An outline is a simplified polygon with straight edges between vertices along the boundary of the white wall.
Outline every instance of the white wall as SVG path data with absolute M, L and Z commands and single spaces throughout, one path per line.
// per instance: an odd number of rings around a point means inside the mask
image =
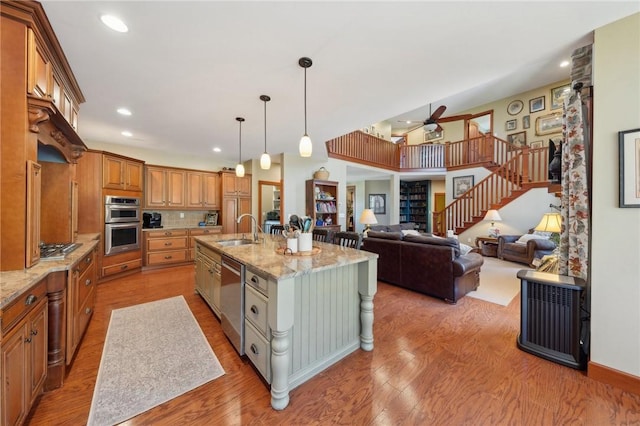
M 636 14 L 596 30 L 594 50 L 594 142 L 593 195 L 591 289 L 591 361 L 640 378 L 640 208 L 618 208 L 618 155 L 617 132 L 640 128 L 640 14 Z

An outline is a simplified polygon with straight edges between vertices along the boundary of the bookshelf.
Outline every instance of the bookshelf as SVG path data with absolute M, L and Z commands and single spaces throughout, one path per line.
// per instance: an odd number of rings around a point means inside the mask
M 430 208 L 429 204 L 430 190 L 430 181 L 400 181 L 400 223 L 415 222 L 417 231 L 424 232 L 430 232 Z
M 316 227 L 327 227 L 334 231 L 339 231 L 340 227 L 338 220 L 338 182 L 312 179 L 306 181 L 306 214 L 312 218 Z

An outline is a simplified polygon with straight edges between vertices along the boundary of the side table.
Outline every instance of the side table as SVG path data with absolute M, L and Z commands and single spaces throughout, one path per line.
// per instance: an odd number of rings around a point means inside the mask
M 475 245 L 480 249 L 480 253 L 484 256 L 489 257 L 497 257 L 498 239 L 493 237 L 477 237 L 475 240 Z

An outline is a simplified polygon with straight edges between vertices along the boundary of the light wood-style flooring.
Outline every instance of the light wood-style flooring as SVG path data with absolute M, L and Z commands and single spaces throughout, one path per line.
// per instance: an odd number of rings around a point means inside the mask
M 219 321 L 194 291 L 194 267 L 187 266 L 141 273 L 99 285 L 95 313 L 63 387 L 42 396 L 27 422 L 31 425 L 86 425 L 111 310 L 177 295 L 184 296 L 226 372 L 224 376 L 134 418 L 127 425 L 194 425 L 281 424 L 327 425 L 331 424 L 378 425 L 617 425 L 640 424 L 640 396 L 591 380 L 583 373 L 545 360 L 517 349 L 515 342 L 519 329 L 519 296 L 506 307 L 467 297 L 463 298 L 455 305 L 380 282 L 375 300 L 374 347 L 372 352 L 358 351 L 292 391 L 290 405 L 280 413 L 271 409 L 269 391 L 247 360 L 239 357 L 222 332 Z

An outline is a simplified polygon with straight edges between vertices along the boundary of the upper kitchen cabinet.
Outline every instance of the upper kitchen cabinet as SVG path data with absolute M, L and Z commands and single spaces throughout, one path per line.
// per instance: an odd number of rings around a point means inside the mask
M 109 155 L 103 155 L 103 188 L 108 189 L 116 189 L 134 191 L 142 191 L 143 187 L 143 164 L 142 162 Z
M 155 166 L 145 166 L 145 207 L 150 208 L 160 208 L 164 209 L 179 208 L 186 208 L 185 192 L 186 171 L 182 169 L 178 169 Z
M 198 208 L 201 209 L 218 210 L 219 206 L 219 199 L 220 185 L 218 173 L 201 172 L 195 171 L 187 171 L 187 207 L 194 209 Z
M 246 175 L 242 177 L 237 177 L 234 172 L 221 172 L 222 186 L 222 197 L 232 196 L 251 197 L 251 184 L 252 180 L 251 175 Z
M 1 45 L 0 54 L 0 79 L 2 86 L 0 93 L 0 137 L 3 153 L 11 153 L 0 157 L 0 178 L 2 185 L 0 196 L 0 215 L 3 219 L 3 228 L 0 237 L 0 250 L 2 254 L 1 271 L 19 270 L 30 267 L 38 261 L 34 244 L 39 237 L 41 214 L 34 210 L 35 200 L 27 202 L 29 196 L 34 195 L 32 181 L 40 179 L 43 191 L 49 183 L 48 179 L 35 174 L 34 162 L 40 164 L 38 153 L 42 145 L 55 149 L 69 166 L 73 166 L 87 149 L 77 132 L 79 106 L 85 100 L 69 64 L 41 4 L 37 2 L 17 1 L 3 1 L 0 10 Z M 56 206 L 65 217 L 70 216 L 72 205 L 66 202 L 60 207 Z M 60 185 L 70 191 L 72 182 L 68 180 Z M 43 206 L 42 215 L 51 211 L 47 206 Z

